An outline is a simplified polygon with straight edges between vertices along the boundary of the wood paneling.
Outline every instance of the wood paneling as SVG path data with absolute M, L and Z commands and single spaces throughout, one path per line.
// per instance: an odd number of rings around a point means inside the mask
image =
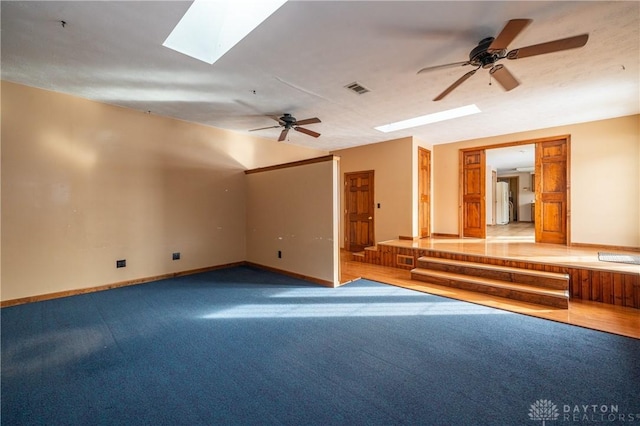
M 569 292 L 571 299 L 597 302 L 640 309 L 640 273 L 623 272 L 602 270 L 586 267 L 567 266 L 536 261 L 520 260 L 496 257 L 491 257 L 461 252 L 441 251 L 434 249 L 411 247 L 405 247 L 381 243 L 377 247 L 365 250 L 362 262 L 401 269 L 410 270 L 411 266 L 397 264 L 396 259 L 397 255 L 414 257 L 414 264 L 417 264 L 417 259 L 423 256 L 427 256 L 458 261 L 465 261 L 481 263 L 492 265 L 531 269 L 540 271 L 570 274 Z
M 527 303 L 454 288 L 441 286 L 411 279 L 411 274 L 409 270 L 382 266 L 353 260 L 352 253 L 342 252 L 341 282 L 345 283 L 360 277 L 454 299 L 462 300 L 487 306 L 578 326 L 585 327 L 635 338 L 640 338 L 640 316 L 637 309 L 605 303 L 582 300 L 574 298 L 570 300 L 568 309 L 557 309 L 537 306 Z M 603 278 L 608 273 L 611 277 L 611 272 L 603 272 Z M 607 287 L 602 285 L 603 290 Z

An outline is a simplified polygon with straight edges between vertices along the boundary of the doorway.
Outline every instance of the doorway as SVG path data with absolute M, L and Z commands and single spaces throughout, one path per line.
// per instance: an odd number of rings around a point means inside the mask
M 519 214 L 519 208 L 520 204 L 519 200 L 520 186 L 519 177 L 515 176 L 516 177 L 498 177 L 497 180 L 499 182 L 504 182 L 508 184 L 508 190 L 509 212 L 508 219 L 509 217 L 509 223 L 517 222 L 520 221 Z
M 426 238 L 430 237 L 430 202 L 431 170 L 430 162 L 431 160 L 431 152 L 424 148 L 418 146 L 418 208 L 419 234 L 420 238 Z
M 367 247 L 374 246 L 374 231 L 375 227 L 374 214 L 374 170 L 345 173 L 345 225 L 346 223 L 345 236 L 346 239 L 345 246 L 349 251 L 356 252 L 362 251 Z
M 535 199 L 534 179 L 535 163 L 535 143 L 495 148 L 490 147 L 486 149 L 486 168 L 495 178 L 487 189 L 487 225 L 486 232 L 487 238 L 500 239 L 504 240 L 511 239 L 525 242 L 534 241 L 535 237 L 533 208 Z M 504 201 L 497 202 L 496 185 L 498 181 L 507 183 L 507 220 L 502 220 L 498 223 L 496 219 L 498 212 L 504 217 Z M 504 197 L 501 189 L 500 196 Z M 490 205 L 489 201 L 494 201 Z
M 569 135 L 558 137 L 481 147 L 460 151 L 460 229 L 462 237 L 486 238 L 487 217 L 492 224 L 491 206 L 493 202 L 492 198 L 492 188 L 485 186 L 485 181 L 492 182 L 492 174 L 485 176 L 486 168 L 486 150 L 504 147 L 514 147 L 530 144 L 534 146 L 535 154 L 535 167 L 527 167 L 527 182 L 507 179 L 513 200 L 514 194 L 520 194 L 522 190 L 526 189 L 531 200 L 523 207 L 521 201 L 519 196 L 516 210 L 510 215 L 514 222 L 529 219 L 535 228 L 535 242 L 562 244 L 570 244 L 568 207 L 569 203 Z M 487 195 L 492 202 L 486 204 L 489 208 L 489 213 L 485 209 L 485 200 Z M 525 172 L 524 167 L 518 172 Z

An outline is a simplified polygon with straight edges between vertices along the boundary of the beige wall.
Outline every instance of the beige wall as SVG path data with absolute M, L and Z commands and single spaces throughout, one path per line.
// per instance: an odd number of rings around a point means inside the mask
M 1 246 L 1 301 L 89 287 L 246 260 L 246 209 L 248 203 L 245 170 L 321 156 L 322 152 L 111 106 L 2 81 Z M 432 150 L 432 229 L 434 233 L 458 234 L 458 149 L 571 134 L 571 238 L 574 243 L 640 247 L 640 115 L 621 118 L 427 147 L 410 137 L 336 152 L 340 157 L 340 192 L 345 171 L 376 170 L 375 203 L 382 204 L 376 213 L 376 242 L 417 234 L 416 210 L 417 144 Z M 115 260 L 127 258 L 127 268 L 115 269 Z M 181 251 L 182 260 L 171 261 L 173 251 Z M 340 246 L 344 240 L 344 228 L 340 224 Z M 323 224 L 322 239 L 329 238 Z M 341 224 L 343 208 L 337 210 Z M 300 274 L 316 276 L 314 271 Z
M 245 260 L 246 223 L 245 219 L 246 189 L 244 170 L 319 156 L 327 153 L 152 115 L 2 81 L 2 189 L 1 299 L 6 300 L 102 285 Z M 115 269 L 116 259 L 127 259 L 127 268 Z M 182 260 L 172 262 L 171 253 L 181 251 Z
M 626 247 L 640 247 L 640 115 L 613 119 L 473 140 L 434 146 L 432 159 L 434 184 L 433 205 L 434 211 L 434 233 L 458 234 L 458 151 L 463 148 L 529 140 L 567 134 L 571 135 L 571 197 L 570 201 L 571 215 L 571 239 L 573 243 L 608 245 Z
M 247 260 L 257 264 L 291 272 L 323 281 L 335 286 L 339 285 L 338 207 L 338 158 L 332 160 L 247 174 Z M 277 257 L 280 250 L 281 258 Z
M 332 153 L 341 158 L 340 164 L 341 194 L 341 222 L 344 222 L 344 173 L 374 170 L 374 216 L 375 226 L 374 237 L 376 242 L 395 239 L 401 236 L 414 236 L 413 214 L 414 208 L 414 171 L 411 165 L 415 163 L 414 157 L 413 138 L 409 137 L 389 141 L 336 151 Z M 340 228 L 340 245 L 344 248 L 344 223 Z M 380 202 L 380 208 L 376 207 Z

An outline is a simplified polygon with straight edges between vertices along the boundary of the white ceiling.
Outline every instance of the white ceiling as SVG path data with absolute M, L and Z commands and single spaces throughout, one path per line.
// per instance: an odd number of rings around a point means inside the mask
M 323 122 L 307 127 L 323 134 L 319 139 L 291 131 L 287 142 L 328 151 L 413 135 L 432 145 L 640 113 L 640 2 L 494 1 L 415 1 L 289 1 L 212 66 L 161 46 L 191 2 L 147 1 L 57 2 L 1 1 L 1 71 L 3 79 L 202 124 L 238 131 L 277 124 L 265 116 L 292 113 L 298 120 L 318 116 Z M 510 49 L 585 33 L 591 36 L 583 48 L 512 61 L 502 61 L 522 84 L 508 93 L 497 84 L 489 85 L 489 71 L 481 70 L 441 102 L 430 100 L 469 70 L 465 67 L 415 74 L 423 67 L 467 60 L 469 51 L 483 38 L 497 35 L 510 18 L 531 18 L 534 22 L 511 43 Z M 383 124 L 474 103 L 482 110 L 481 114 L 386 134 L 372 128 Z M 356 81 L 372 91 L 358 96 L 343 87 Z M 278 128 L 250 133 L 276 140 Z
M 527 144 L 507 147 L 488 149 L 486 151 L 486 163 L 487 167 L 491 167 L 497 170 L 497 172 L 502 174 L 507 173 L 514 173 L 516 168 L 533 168 L 535 164 L 535 144 Z

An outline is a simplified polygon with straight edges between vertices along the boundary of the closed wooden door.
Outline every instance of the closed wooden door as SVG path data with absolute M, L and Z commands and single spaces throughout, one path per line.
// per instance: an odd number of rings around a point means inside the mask
M 346 221 L 346 246 L 349 251 L 362 251 L 365 247 L 374 246 L 374 171 L 365 171 L 361 172 L 345 173 L 345 195 L 346 207 L 345 211 Z
M 419 202 L 418 207 L 419 229 L 419 234 L 422 239 L 430 236 L 430 177 L 431 173 L 430 166 L 430 151 L 420 147 L 418 147 L 418 198 Z
M 486 234 L 485 193 L 485 151 L 483 150 L 465 151 L 461 151 L 462 173 L 462 228 L 463 237 L 485 238 Z
M 568 172 L 568 139 L 559 139 L 538 143 L 536 150 L 536 180 L 535 227 L 535 241 L 543 243 L 567 244 L 568 240 L 567 230 L 569 177 Z

